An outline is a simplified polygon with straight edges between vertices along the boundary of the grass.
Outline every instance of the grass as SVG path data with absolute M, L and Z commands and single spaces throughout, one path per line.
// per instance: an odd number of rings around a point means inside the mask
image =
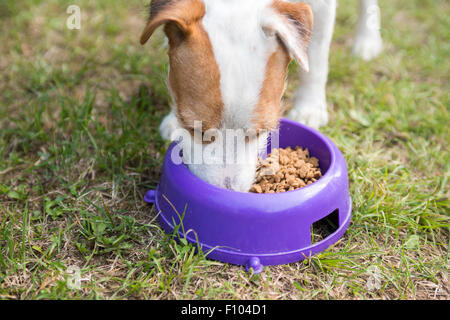
M 357 8 L 357 0 L 340 0 L 336 29 L 331 52 L 328 97 L 331 121 L 323 130 L 339 147 L 347 160 L 353 203 L 353 219 L 345 236 L 328 250 L 302 262 L 266 268 L 261 275 L 247 274 L 243 268 L 208 260 L 202 255 L 195 255 L 193 246 L 164 234 L 156 221 L 156 210 L 142 201 L 145 191 L 158 183 L 162 160 L 167 144 L 158 136 L 157 127 L 168 110 L 169 96 L 165 85 L 168 63 L 160 34 L 143 48 L 137 42 L 146 18 L 145 1 L 22 1 L 5 0 L 0 3 L 0 29 L 9 31 L 0 33 L 0 249 L 0 298 L 41 299 L 426 299 L 449 299 L 448 263 L 449 231 L 449 114 L 449 4 L 443 0 L 381 1 L 385 50 L 374 62 L 366 63 L 350 55 Z M 81 30 L 68 30 L 65 26 L 69 4 L 79 4 L 82 14 Z M 289 103 L 296 81 L 293 64 L 286 99 Z M 79 270 L 81 286 L 73 286 L 73 270 Z

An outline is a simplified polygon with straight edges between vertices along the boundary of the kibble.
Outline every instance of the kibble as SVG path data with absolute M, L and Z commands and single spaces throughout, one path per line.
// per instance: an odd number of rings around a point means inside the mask
M 277 193 L 296 190 L 311 184 L 315 182 L 323 176 L 319 166 L 319 160 L 314 157 L 310 157 L 309 150 L 297 146 L 294 150 L 290 147 L 271 150 L 273 152 L 265 159 L 259 158 L 257 168 L 255 181 L 249 192 L 256 193 Z

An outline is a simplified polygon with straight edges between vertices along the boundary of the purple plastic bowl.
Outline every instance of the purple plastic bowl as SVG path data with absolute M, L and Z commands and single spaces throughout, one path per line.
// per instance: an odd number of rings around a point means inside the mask
M 310 128 L 293 121 L 282 119 L 280 123 L 279 146 L 282 148 L 300 146 L 308 148 L 311 155 L 318 158 L 323 175 L 318 181 L 301 189 L 283 193 L 263 194 L 236 192 L 214 186 L 194 176 L 184 164 L 177 165 L 172 162 L 170 155 L 174 144 L 170 146 L 165 158 L 160 182 L 156 190 L 149 190 L 145 196 L 146 202 L 155 204 L 160 224 L 167 233 L 173 233 L 174 227 L 179 226 L 178 236 L 194 244 L 198 243 L 208 258 L 224 262 L 246 266 L 247 270 L 252 267 L 255 273 L 261 272 L 263 266 L 292 263 L 306 258 L 326 249 L 343 235 L 350 222 L 352 207 L 349 193 L 346 163 L 341 153 L 332 141 L 322 134 Z M 337 230 L 321 241 L 312 244 L 311 227 L 314 222 L 332 215 L 338 219 Z

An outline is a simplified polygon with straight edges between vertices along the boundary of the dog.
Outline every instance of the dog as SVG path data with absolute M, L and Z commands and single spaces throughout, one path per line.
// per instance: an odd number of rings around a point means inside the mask
M 141 44 L 145 44 L 157 28 L 163 26 L 168 40 L 169 70 L 168 85 L 174 104 L 170 113 L 162 121 L 159 131 L 163 138 L 173 141 L 178 136 L 173 134 L 181 128 L 190 133 L 182 139 L 181 148 L 186 154 L 193 149 L 201 150 L 207 161 L 187 164 L 192 173 L 211 184 L 236 191 L 247 192 L 250 188 L 255 176 L 258 154 L 254 153 L 240 152 L 238 148 L 230 148 L 226 151 L 236 162 L 224 163 L 224 152 L 207 152 L 215 147 L 219 150 L 222 139 L 208 141 L 196 139 L 212 129 L 224 136 L 226 130 L 240 130 L 256 132 L 253 136 L 245 138 L 245 147 L 259 150 L 263 148 L 269 132 L 278 127 L 280 116 L 280 103 L 284 92 L 288 66 L 291 59 L 295 59 L 301 68 L 299 85 L 295 92 L 293 107 L 286 116 L 316 129 L 328 123 L 325 88 L 328 74 L 328 58 L 335 20 L 337 0 L 304 0 L 300 2 L 277 0 L 153 0 L 150 5 L 150 17 L 140 39 Z M 360 13 L 353 50 L 354 54 L 366 60 L 376 57 L 382 51 L 382 41 L 379 30 L 380 19 L 377 0 L 360 0 Z

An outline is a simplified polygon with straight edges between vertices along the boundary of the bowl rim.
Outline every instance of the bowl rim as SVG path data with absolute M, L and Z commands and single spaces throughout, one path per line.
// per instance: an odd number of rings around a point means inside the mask
M 325 182 L 331 175 L 336 162 L 336 151 L 337 147 L 332 143 L 330 139 L 323 134 L 316 130 L 300 123 L 289 119 L 281 118 L 280 123 L 285 123 L 302 128 L 304 130 L 318 137 L 326 146 L 330 154 L 330 164 L 325 174 L 315 182 L 306 186 L 295 190 L 275 193 L 260 193 L 246 192 L 231 190 L 219 187 L 209 183 L 194 175 L 184 163 L 176 164 L 171 161 L 170 156 L 169 159 L 170 165 L 180 168 L 191 179 L 193 183 L 197 184 L 199 188 L 204 188 L 206 187 L 213 191 L 224 194 L 224 196 L 239 195 L 267 199 L 268 196 L 273 197 L 291 195 L 295 193 L 307 193 L 311 188 L 315 188 Z M 174 141 L 169 147 L 167 154 L 177 144 Z

